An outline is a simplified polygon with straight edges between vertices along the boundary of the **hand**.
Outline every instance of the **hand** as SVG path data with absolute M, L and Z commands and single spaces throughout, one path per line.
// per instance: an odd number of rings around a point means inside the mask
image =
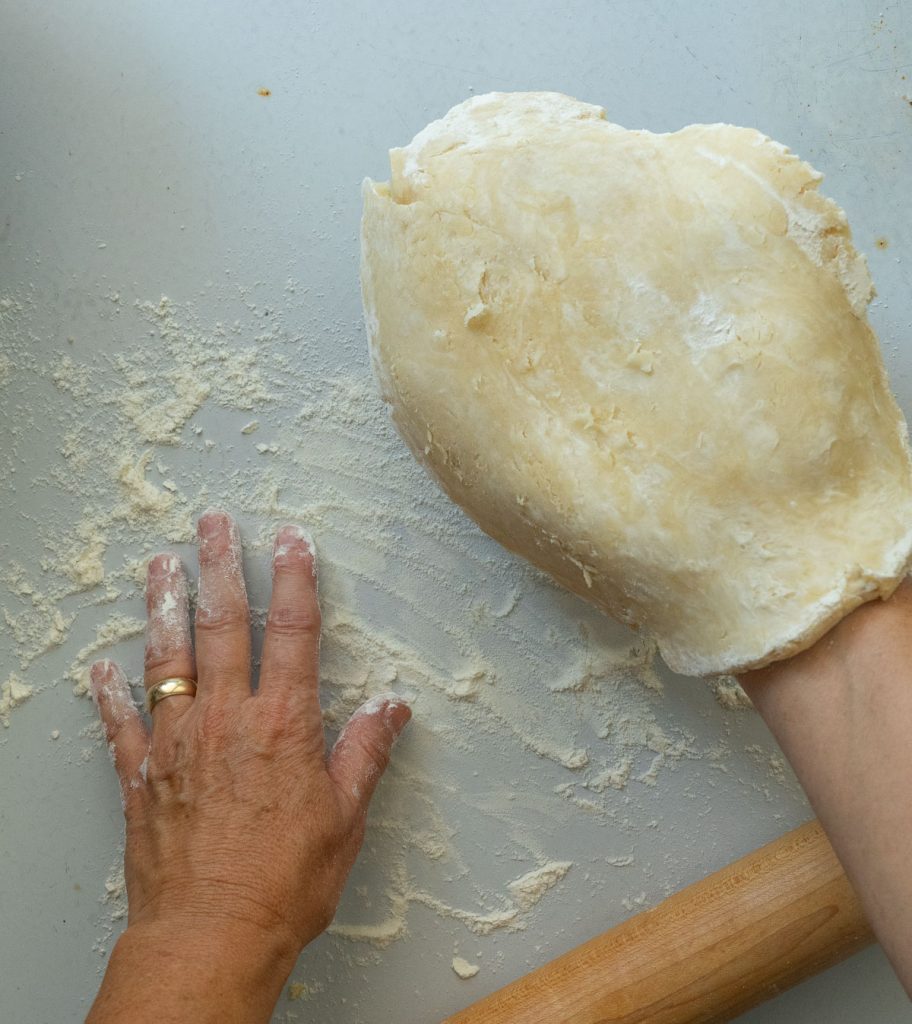
M 290 525 L 279 530 L 273 554 L 274 587 L 266 627 L 259 687 L 251 691 L 249 614 L 237 527 L 227 514 L 212 511 L 199 519 L 200 581 L 196 615 L 196 659 L 191 642 L 186 576 L 176 555 L 158 555 L 149 564 L 147 586 L 148 631 L 145 659 L 145 686 L 176 675 L 199 679 L 197 696 L 170 696 L 155 706 L 150 736 L 134 706 L 123 673 L 109 661 L 92 666 L 92 686 L 121 783 L 126 823 L 125 871 L 129 904 L 128 932 L 223 954 L 258 950 L 283 966 L 282 982 L 301 949 L 329 925 L 363 837 L 368 804 L 389 759 L 391 747 L 411 716 L 407 704 L 393 693 L 374 698 L 353 714 L 327 759 L 318 693 L 320 618 L 313 550 L 302 531 Z

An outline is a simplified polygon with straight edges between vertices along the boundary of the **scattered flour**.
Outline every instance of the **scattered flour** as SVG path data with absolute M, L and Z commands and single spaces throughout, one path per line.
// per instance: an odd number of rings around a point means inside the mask
M 172 371 L 164 381 L 154 376 L 150 378 L 140 371 L 131 370 L 121 362 L 128 386 L 119 393 L 118 400 L 121 410 L 134 426 L 141 442 L 174 445 L 178 443 L 181 431 L 187 422 L 201 407 L 210 393 L 210 386 L 202 381 L 195 371 L 185 369 Z M 168 392 L 162 397 L 163 387 Z
M 634 896 L 625 898 L 621 902 L 622 906 L 629 912 L 637 911 L 645 908 L 648 900 L 647 894 L 643 891 Z
M 716 699 L 725 710 L 734 711 L 753 710 L 753 705 L 746 693 L 734 677 L 727 676 L 714 681 L 712 685 Z
M 170 490 L 157 486 L 147 479 L 148 468 L 152 460 L 152 451 L 147 451 L 137 459 L 126 459 L 121 462 L 117 471 L 117 479 L 121 486 L 123 500 L 114 510 L 115 517 L 134 523 L 144 521 L 159 528 L 168 541 L 188 541 L 192 539 L 194 532 L 189 509 L 184 502 Z
M 85 399 L 89 397 L 91 384 L 90 372 L 88 366 L 75 364 L 69 356 L 61 356 L 51 367 L 51 378 L 59 390 L 79 399 Z
M 501 930 L 516 931 L 526 928 L 525 917 L 566 875 L 572 866 L 571 862 L 551 861 L 518 877 L 507 884 L 505 893 L 495 899 L 503 905 L 498 910 L 471 910 L 455 907 L 423 890 L 414 886 L 408 878 L 404 864 L 400 863 L 395 873 L 393 882 L 386 893 L 389 906 L 388 917 L 377 924 L 333 924 L 330 930 L 335 935 L 351 940 L 370 943 L 381 948 L 388 945 L 407 934 L 407 918 L 409 907 L 413 902 L 432 910 L 440 917 L 458 921 L 476 936 L 485 936 Z
M 644 885 L 631 853 L 654 791 L 685 760 L 735 761 L 731 748 L 703 750 L 669 710 L 653 647 L 580 604 L 487 540 L 428 481 L 393 433 L 364 361 L 359 331 L 343 321 L 328 325 L 292 313 L 289 324 L 240 293 L 241 319 L 202 326 L 192 309 L 169 301 L 118 304 L 118 335 L 135 319 L 135 337 L 117 346 L 116 355 L 41 354 L 28 321 L 29 301 L 0 297 L 0 381 L 5 397 L 23 394 L 0 465 L 8 493 L 40 492 L 43 512 L 34 521 L 34 553 L 0 549 L 0 605 L 22 686 L 39 688 L 64 679 L 83 695 L 90 661 L 121 641 L 137 639 L 145 631 L 141 595 L 149 555 L 173 547 L 192 565 L 195 519 L 205 508 L 221 504 L 240 517 L 253 604 L 264 606 L 269 581 L 253 567 L 266 560 L 277 525 L 292 521 L 313 530 L 321 546 L 322 698 L 327 728 L 337 731 L 361 702 L 391 689 L 411 698 L 416 717 L 373 804 L 360 871 L 377 906 L 347 898 L 329 948 L 333 957 L 368 956 L 408 936 L 409 915 L 422 908 L 481 937 L 524 930 L 536 905 L 552 890 L 554 907 L 589 881 L 564 858 L 586 837 L 592 847 L 626 851 L 594 863 Z M 311 365 L 300 358 L 310 330 L 337 334 L 343 347 L 327 362 Z M 29 479 L 22 470 L 34 436 L 50 437 L 56 455 L 46 475 Z M 104 888 L 109 919 L 101 950 L 126 912 L 122 875 L 114 870 Z M 747 758 L 778 785 L 786 774 L 765 748 Z M 321 987 L 295 982 L 288 998 L 317 1000 Z M 487 777 L 473 769 L 502 759 L 512 777 Z M 104 745 L 96 734 L 84 735 L 86 762 Z M 136 642 L 123 666 L 138 670 L 142 651 Z M 269 439 L 256 445 L 245 438 L 258 431 Z M 709 710 L 724 718 L 703 689 Z
M 30 699 L 34 693 L 34 689 L 13 672 L 0 686 L 0 725 L 9 729 L 11 712 Z
M 58 608 L 46 609 L 36 605 L 35 613 L 25 612 L 18 615 L 11 615 L 7 609 L 3 609 L 4 619 L 19 647 L 19 657 L 23 669 L 27 668 L 35 660 L 53 649 L 62 645 L 67 638 L 75 616 L 65 616 Z
M 633 760 L 626 756 L 615 767 L 607 768 L 591 776 L 585 783 L 587 789 L 597 793 L 602 793 L 609 788 L 623 790 L 630 779 L 633 768 Z
M 408 903 L 396 900 L 393 904 L 394 915 L 378 924 L 334 924 L 329 928 L 330 933 L 344 939 L 361 942 L 367 942 L 379 948 L 384 948 L 406 935 L 408 931 L 406 920 Z
M 37 584 L 29 581 L 22 566 L 14 561 L 8 564 L 0 574 L 0 579 L 18 599 L 21 610 L 12 612 L 4 604 L 3 617 L 15 645 L 21 668 L 25 670 L 37 659 L 60 646 L 67 640 L 75 616 L 65 614 L 54 596 L 39 588 Z
M 484 669 L 475 669 L 473 670 L 465 670 L 454 675 L 452 680 L 445 689 L 446 694 L 454 700 L 476 700 L 481 688 L 488 680 Z
M 85 696 L 89 691 L 88 671 L 90 667 L 90 660 L 94 655 L 107 650 L 115 644 L 145 634 L 145 621 L 117 613 L 112 614 L 106 621 L 97 627 L 94 639 L 80 649 L 65 676 L 74 684 L 73 693 L 78 696 Z
M 459 956 L 454 956 L 451 963 L 452 969 L 460 979 L 467 980 L 476 976 L 480 970 L 480 966 L 470 962 Z
M 79 591 L 89 590 L 103 582 L 105 574 L 103 559 L 108 543 L 103 532 L 89 523 L 81 523 L 78 529 L 78 542 L 85 545 L 72 553 L 71 557 L 62 564 L 61 569 L 73 582 Z
M 115 865 L 111 870 L 104 884 L 105 891 L 101 902 L 111 906 L 111 920 L 116 921 L 125 919 L 127 912 L 126 886 L 123 865 Z
M 127 892 L 123 866 L 123 850 L 109 869 L 99 901 L 104 910 L 103 916 L 98 920 L 99 931 L 94 940 L 92 948 L 102 959 L 108 955 L 113 941 L 122 929 L 127 918 L 128 909 Z M 103 969 L 103 964 L 99 964 L 99 974 Z
M 315 982 L 293 982 L 288 985 L 287 996 L 290 1001 L 296 1001 L 310 998 L 324 990 L 324 986 L 322 982 L 317 981 Z
M 572 866 L 572 862 L 562 862 L 552 861 L 523 875 L 519 878 L 509 883 L 508 888 L 514 900 L 521 911 L 526 911 L 535 906 L 550 889 L 563 879 Z

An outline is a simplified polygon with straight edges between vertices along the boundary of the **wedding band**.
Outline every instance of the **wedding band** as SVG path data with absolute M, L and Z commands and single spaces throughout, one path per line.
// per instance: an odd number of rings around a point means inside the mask
M 151 713 L 160 701 L 169 697 L 178 696 L 195 696 L 197 691 L 197 685 L 195 681 L 186 677 L 172 677 L 159 682 L 148 689 L 146 699 L 148 711 Z

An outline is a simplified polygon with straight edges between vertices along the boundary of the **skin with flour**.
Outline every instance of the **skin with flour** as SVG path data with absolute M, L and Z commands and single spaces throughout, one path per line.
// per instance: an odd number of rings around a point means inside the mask
M 99 995 L 88 1019 L 91 1024 L 191 1020 L 196 1022 L 267 1021 L 300 950 L 329 925 L 363 836 L 367 806 L 389 759 L 391 747 L 411 716 L 407 704 L 394 693 L 376 697 L 351 718 L 327 757 L 317 689 L 320 618 L 313 547 L 306 534 L 293 525 L 279 531 L 273 553 L 273 593 L 267 624 L 259 688 L 251 692 L 249 616 L 237 526 L 222 512 L 204 514 L 199 523 L 201 577 L 193 651 L 183 568 L 173 555 L 161 555 L 150 562 L 147 590 L 149 619 L 145 663 L 146 687 L 171 676 L 198 677 L 197 697 L 170 697 L 155 708 L 151 736 L 140 720 L 123 673 L 110 661 L 95 663 L 90 677 L 120 779 L 126 820 L 126 882 L 129 899 L 128 927 L 115 946 Z M 165 972 L 169 985 L 156 983 Z

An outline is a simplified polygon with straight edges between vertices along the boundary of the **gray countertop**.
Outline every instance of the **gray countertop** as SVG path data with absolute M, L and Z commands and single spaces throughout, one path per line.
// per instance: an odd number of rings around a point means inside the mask
M 880 292 L 871 309 L 901 405 L 912 413 L 908 188 L 912 130 L 912 9 L 899 3 L 567 2 L 236 3 L 0 0 L 0 342 L 3 422 L 0 603 L 9 627 L 0 641 L 0 682 L 14 672 L 37 691 L 0 730 L 0 1017 L 21 1024 L 78 1022 L 89 1005 L 124 906 L 115 876 L 121 827 L 117 788 L 87 702 L 72 691 L 108 623 L 116 654 L 135 677 L 141 662 L 141 601 L 132 561 L 170 544 L 195 566 L 183 526 L 210 503 L 231 506 L 243 522 L 253 606 L 267 602 L 264 542 L 277 521 L 297 517 L 314 527 L 323 563 L 326 703 L 335 708 L 389 685 L 415 695 L 416 721 L 382 787 L 364 852 L 339 913 L 343 926 L 377 925 L 387 945 L 327 934 L 303 954 L 275 1020 L 337 1023 L 434 1021 L 805 820 L 811 812 L 753 711 L 723 708 L 707 683 L 673 677 L 635 639 L 500 550 L 450 506 L 404 452 L 373 393 L 361 327 L 357 267 L 360 178 L 386 178 L 387 151 L 473 92 L 551 88 L 605 106 L 612 121 L 663 132 L 699 120 L 755 125 L 826 172 L 825 189 L 845 207 Z M 893 1022 L 908 1018 L 907 1001 L 876 947 L 745 1016 L 744 1022 Z M 156 440 L 124 395 L 176 396 L 188 366 L 212 381 L 208 396 L 158 409 L 171 426 Z M 147 453 L 146 476 L 174 507 L 158 517 L 129 504 L 119 467 Z M 557 863 L 559 879 L 526 906 L 509 883 Z M 104 581 L 79 576 L 68 555 L 91 547 L 96 527 Z M 450 968 L 454 954 L 480 964 L 479 974 L 464 982 Z M 516 913 L 509 927 L 487 928 L 493 914 Z M 57 645 L 46 642 L 56 611 L 63 617 Z

